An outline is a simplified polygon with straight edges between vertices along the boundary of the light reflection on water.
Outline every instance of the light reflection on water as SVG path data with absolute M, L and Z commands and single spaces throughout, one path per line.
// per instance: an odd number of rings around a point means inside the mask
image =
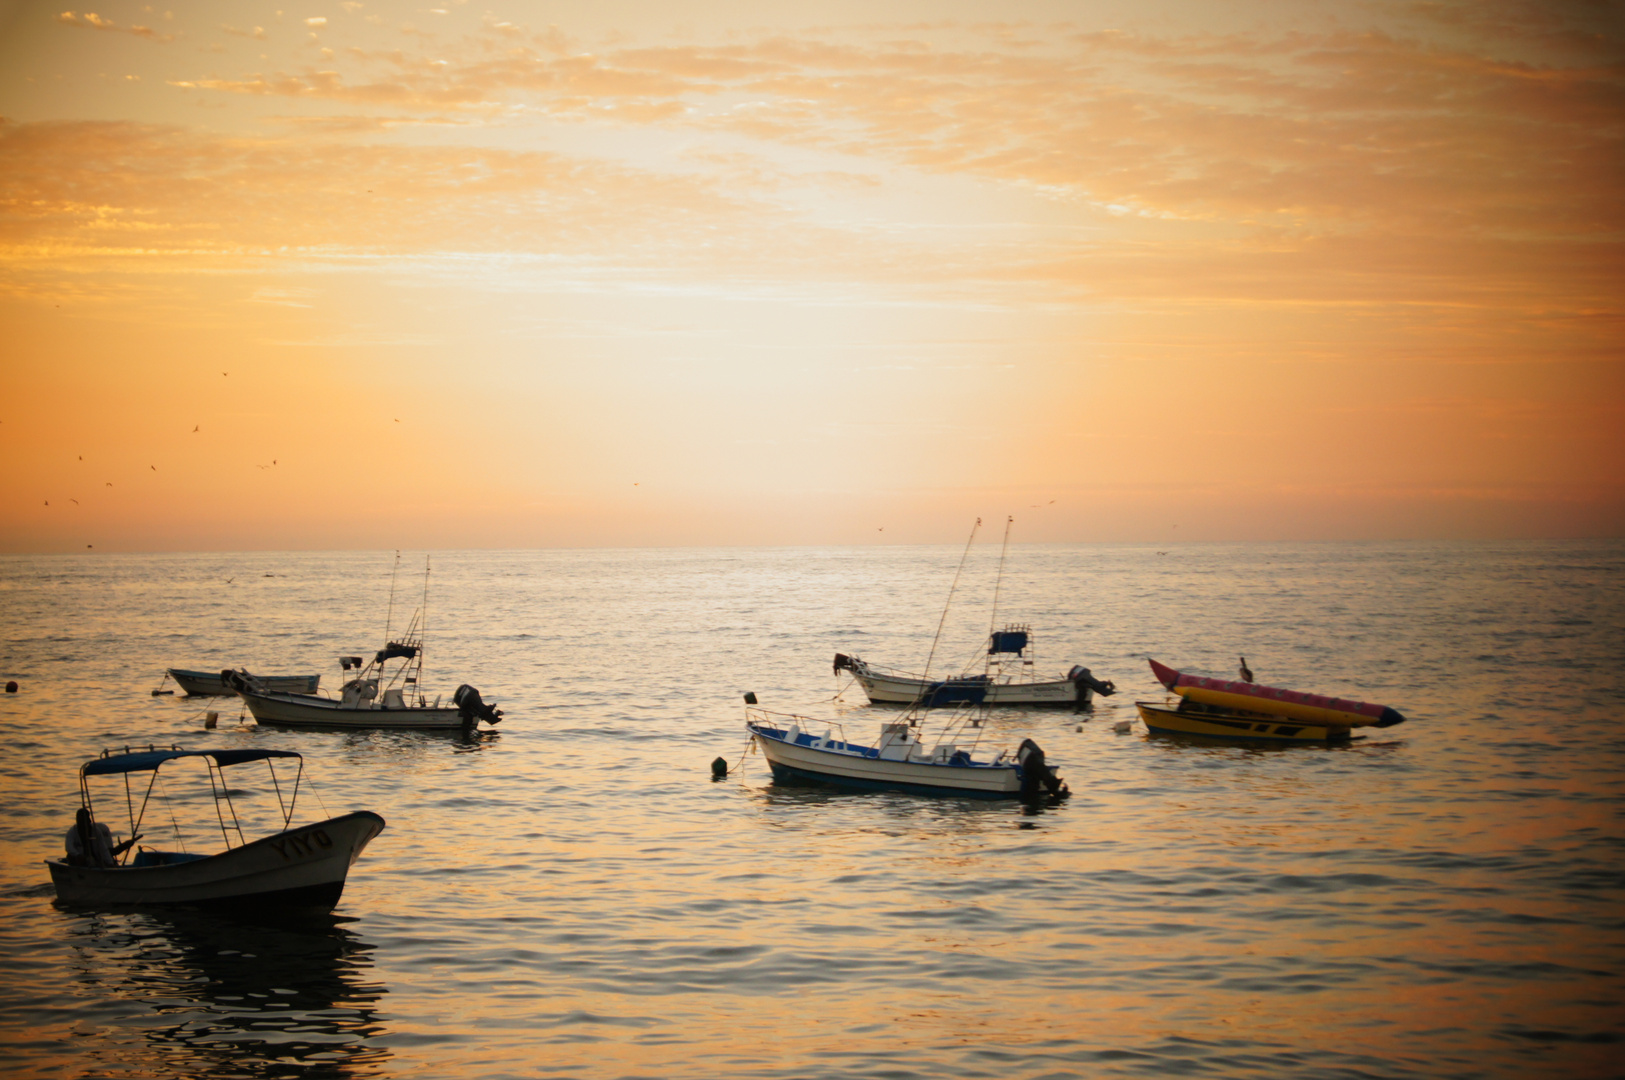
M 1041 742 L 1076 794 L 1033 815 L 1007 804 L 778 786 L 745 747 L 739 696 L 841 722 L 856 737 L 883 716 L 829 675 L 834 651 L 905 666 L 928 650 L 957 548 L 437 554 L 427 659 L 430 694 L 472 682 L 509 717 L 490 735 L 278 731 L 237 724 L 237 708 L 146 695 L 168 665 L 336 673 L 333 657 L 377 647 L 391 559 L 378 553 L 0 559 L 0 646 L 24 692 L 0 701 L 0 1033 L 20 1071 L 134 1075 L 357 1075 L 769 1077 L 1606 1075 L 1621 1046 L 1624 742 L 1616 733 L 1625 674 L 1625 550 L 1618 544 L 1522 545 L 1290 545 L 1015 549 L 1001 605 L 1037 629 L 1041 672 L 1081 661 L 1125 689 L 1086 718 L 1063 712 L 1004 712 L 988 726 L 992 743 Z M 312 783 L 300 820 L 371 808 L 389 822 L 355 867 L 336 922 L 325 929 L 237 927 L 200 917 L 58 911 L 39 860 L 59 849 L 80 760 L 127 741 L 301 749 Z M 1396 705 L 1413 720 L 1346 747 L 1264 749 L 1113 733 L 1136 697 L 1161 698 L 1143 658 L 1222 675 L 1245 653 L 1262 680 Z M 989 613 L 974 603 L 947 631 L 949 655 L 973 654 Z M 713 784 L 708 762 L 720 755 L 741 771 Z M 219 731 L 201 731 L 202 708 L 220 711 Z

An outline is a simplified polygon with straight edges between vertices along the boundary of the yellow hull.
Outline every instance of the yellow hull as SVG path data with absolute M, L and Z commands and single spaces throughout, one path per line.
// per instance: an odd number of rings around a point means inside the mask
M 1227 711 L 1239 711 L 1273 717 L 1282 717 L 1302 723 L 1330 728 L 1345 728 L 1365 726 L 1388 727 L 1405 721 L 1405 717 L 1391 707 L 1244 682 L 1232 681 L 1182 673 L 1152 659 L 1149 663 L 1156 678 L 1165 688 L 1191 702 Z
M 1347 741 L 1351 732 L 1347 725 L 1312 724 L 1282 716 L 1270 716 L 1244 710 L 1231 712 L 1186 712 L 1146 702 L 1135 702 L 1141 718 L 1151 732 L 1279 743 L 1321 743 Z
M 1244 695 L 1197 687 L 1179 686 L 1174 693 L 1193 701 L 1227 710 L 1253 711 L 1268 707 L 1270 713 L 1299 722 L 1334 728 L 1372 725 L 1376 722 L 1370 717 L 1328 708 L 1286 701 L 1266 701 L 1255 695 Z

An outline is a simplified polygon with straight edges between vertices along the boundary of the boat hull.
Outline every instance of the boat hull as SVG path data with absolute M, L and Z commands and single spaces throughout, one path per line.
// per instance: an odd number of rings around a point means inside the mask
M 1404 722 L 1406 718 L 1394 709 L 1385 706 L 1235 681 L 1223 680 L 1185 674 L 1149 659 L 1154 676 L 1169 691 L 1189 700 L 1222 709 L 1263 713 L 1328 727 L 1391 726 Z
M 991 705 L 1048 705 L 1071 706 L 1081 703 L 1086 705 L 1092 702 L 1093 690 L 1067 679 L 1025 683 L 972 680 L 928 680 L 880 673 L 872 670 L 853 672 L 872 704 L 913 704 L 927 701 L 934 706 L 958 703 L 979 703 Z
M 167 669 L 169 675 L 188 696 L 236 696 L 237 692 L 224 684 L 219 672 L 208 672 L 183 669 Z M 304 694 L 316 694 L 319 688 L 320 674 L 292 676 L 250 676 L 268 691 Z
M 465 720 L 457 707 L 386 707 L 375 702 L 358 706 L 346 706 L 332 699 L 303 695 L 244 691 L 240 694 L 257 723 L 277 726 L 335 728 L 389 728 L 431 730 L 457 730 L 472 726 L 477 721 Z
M 1152 734 L 1197 736 L 1208 738 L 1282 744 L 1293 743 L 1327 743 L 1344 742 L 1350 739 L 1350 727 L 1311 724 L 1286 717 L 1234 712 L 1185 712 L 1148 702 L 1136 702 L 1136 707 L 1142 720 Z
M 786 741 L 787 731 L 748 721 L 747 726 L 754 736 L 776 779 L 864 790 L 897 790 L 941 796 L 985 798 L 1019 798 L 1021 791 L 1021 770 L 1014 764 L 949 765 L 924 761 L 881 758 L 872 748 L 822 740 L 802 732 L 794 736 L 795 742 Z
M 330 911 L 339 902 L 349 870 L 368 843 L 386 827 L 383 817 L 368 811 L 359 811 L 319 823 L 288 830 L 215 855 L 153 865 L 132 865 L 110 868 L 70 866 L 63 858 L 46 860 L 59 901 L 67 905 L 93 907 L 131 905 L 215 907 L 233 910 Z

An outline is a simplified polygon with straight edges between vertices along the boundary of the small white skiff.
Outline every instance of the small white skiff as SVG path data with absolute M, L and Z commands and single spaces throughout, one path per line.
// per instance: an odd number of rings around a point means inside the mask
M 221 672 L 211 672 L 169 668 L 166 674 L 189 696 L 228 696 L 237 693 L 225 684 Z M 268 691 L 308 694 L 316 694 L 319 688 L 320 674 L 290 676 L 249 676 Z
M 108 752 L 80 767 L 82 809 L 68 839 L 69 856 L 46 860 L 60 903 L 83 906 L 130 905 L 182 905 L 223 908 L 232 911 L 329 912 L 340 900 L 348 872 L 368 843 L 384 829 L 385 821 L 377 814 L 363 810 L 296 828 L 290 825 L 303 769 L 301 754 L 291 751 L 257 748 L 190 751 L 149 747 L 143 751 Z M 133 858 L 120 855 L 141 838 L 142 824 L 161 764 L 180 758 L 203 758 L 207 763 L 225 850 L 212 854 L 141 847 Z M 257 761 L 266 762 L 277 794 L 282 830 L 254 841 L 246 841 L 222 770 Z M 123 798 L 129 808 L 131 841 L 114 846 L 107 826 L 95 823 L 88 779 L 93 776 L 123 776 Z M 274 762 L 287 759 L 300 762 L 295 777 L 277 777 Z M 145 793 L 135 800 L 130 775 L 151 772 Z M 288 800 L 283 804 L 283 786 L 291 781 Z

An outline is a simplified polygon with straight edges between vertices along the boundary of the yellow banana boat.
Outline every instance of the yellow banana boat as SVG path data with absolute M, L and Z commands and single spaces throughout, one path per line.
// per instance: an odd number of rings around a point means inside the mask
M 1388 727 L 1404 722 L 1406 718 L 1392 707 L 1241 682 L 1188 675 L 1150 659 L 1153 674 L 1164 687 L 1182 699 L 1179 710 L 1170 710 L 1142 702 L 1139 710 L 1148 727 L 1158 730 L 1237 737 L 1313 741 L 1346 738 L 1350 728 L 1363 726 Z

